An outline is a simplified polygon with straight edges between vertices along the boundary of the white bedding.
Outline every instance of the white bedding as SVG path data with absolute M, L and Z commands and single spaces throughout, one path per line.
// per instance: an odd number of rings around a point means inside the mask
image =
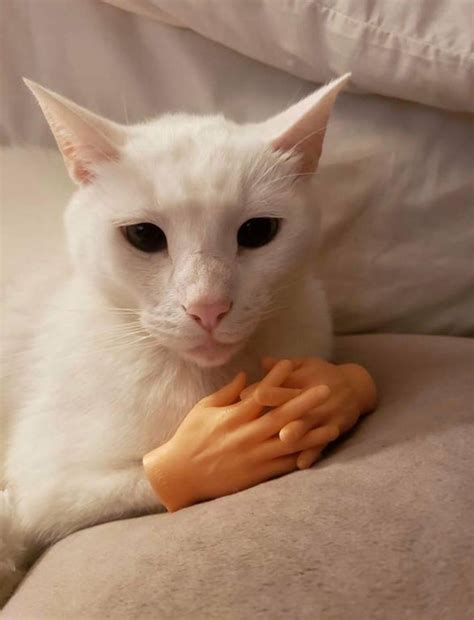
M 250 57 L 308 80 L 319 82 L 352 71 L 352 85 L 359 91 L 385 95 L 454 110 L 474 111 L 473 83 L 474 77 L 474 56 L 472 43 L 474 20 L 474 3 L 470 0 L 302 0 L 290 2 L 283 0 L 103 0 L 120 7 L 168 23 L 191 29 L 204 36 Z

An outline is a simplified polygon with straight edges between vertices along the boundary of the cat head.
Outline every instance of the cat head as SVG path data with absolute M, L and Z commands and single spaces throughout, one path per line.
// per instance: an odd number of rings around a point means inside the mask
M 75 270 L 106 294 L 111 305 L 137 309 L 142 326 L 156 339 L 156 343 L 201 366 L 221 366 L 244 347 L 260 325 L 292 300 L 289 291 L 314 269 L 320 214 L 310 185 L 321 154 L 326 126 L 337 95 L 349 79 L 349 74 L 335 80 L 273 118 L 259 124 L 239 125 L 220 116 L 166 115 L 154 121 L 132 126 L 124 126 L 111 122 L 34 83 L 26 81 L 45 114 L 69 172 L 78 187 L 66 210 L 65 221 L 69 248 Z

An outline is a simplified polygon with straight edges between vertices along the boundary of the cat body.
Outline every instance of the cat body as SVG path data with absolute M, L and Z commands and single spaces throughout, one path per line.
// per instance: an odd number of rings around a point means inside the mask
M 7 372 L 2 422 L 7 431 L 5 454 L 1 455 L 0 529 L 0 577 L 6 595 L 38 550 L 77 529 L 102 521 L 159 510 L 160 504 L 143 474 L 142 456 L 169 439 L 194 404 L 245 369 L 250 381 L 259 379 L 261 357 L 330 356 L 332 322 L 317 271 L 317 244 L 320 218 L 311 178 L 320 155 L 325 126 L 336 95 L 348 78 L 344 76 L 266 123 L 240 126 L 221 117 L 168 116 L 146 124 L 123 128 L 96 116 L 49 91 L 30 84 L 52 128 L 70 174 L 79 185 L 65 212 L 65 226 L 71 265 L 54 266 L 54 276 L 9 298 L 5 312 L 5 352 Z M 135 248 L 127 235 L 139 222 L 146 222 L 165 239 L 162 250 L 149 252 Z M 258 246 L 241 245 L 239 239 L 257 221 L 265 226 L 270 221 L 277 231 L 270 241 Z M 225 299 L 225 312 L 215 313 Z

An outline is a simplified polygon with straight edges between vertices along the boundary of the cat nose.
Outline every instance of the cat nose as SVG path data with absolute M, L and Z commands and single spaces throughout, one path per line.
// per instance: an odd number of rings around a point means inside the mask
M 186 307 L 183 306 L 187 314 L 207 331 L 211 332 L 230 310 L 232 306 L 232 302 L 226 299 L 222 299 L 212 303 L 210 303 L 199 301 L 192 303 Z

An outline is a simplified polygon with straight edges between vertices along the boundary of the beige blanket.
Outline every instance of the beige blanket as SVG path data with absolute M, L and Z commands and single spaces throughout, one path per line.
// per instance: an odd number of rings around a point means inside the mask
M 314 468 L 259 485 L 241 493 L 179 511 L 101 525 L 74 534 L 54 546 L 31 571 L 4 611 L 3 620 L 468 620 L 474 616 L 474 560 L 472 472 L 473 466 L 471 405 L 473 400 L 472 369 L 474 342 L 464 339 L 435 337 L 372 335 L 340 338 L 338 344 L 340 359 L 361 361 L 374 373 L 382 395 L 381 407 Z

